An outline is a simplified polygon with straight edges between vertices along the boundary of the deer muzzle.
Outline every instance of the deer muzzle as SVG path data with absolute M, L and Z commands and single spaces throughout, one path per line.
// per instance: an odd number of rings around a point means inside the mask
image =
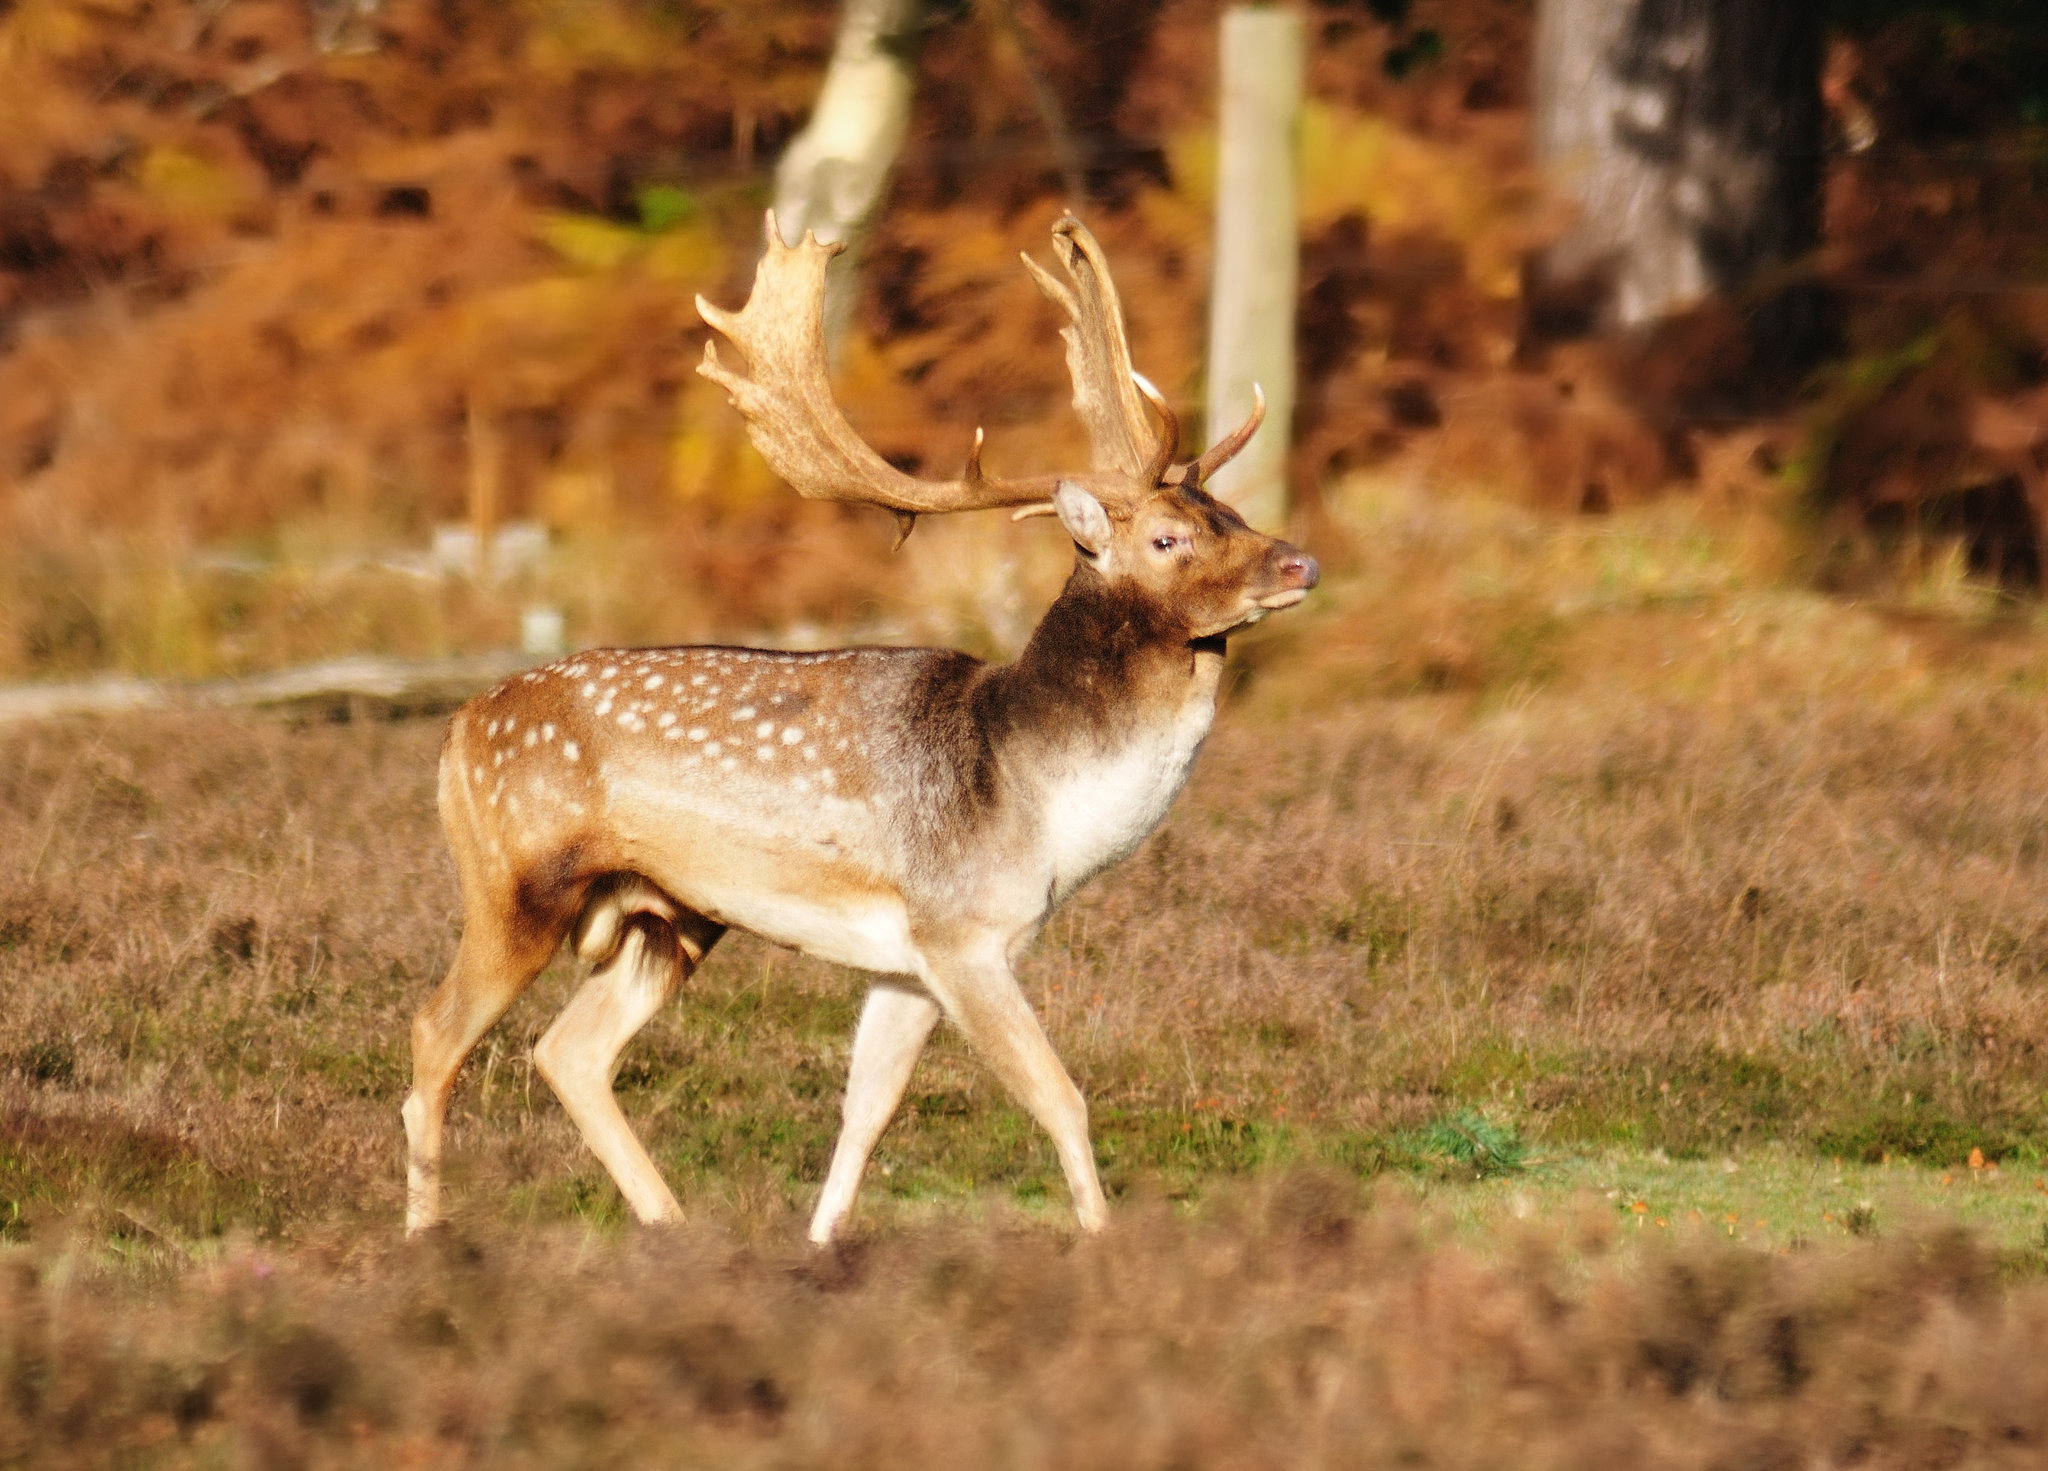
M 1273 569 L 1279 589 L 1256 599 L 1258 606 L 1270 610 L 1280 610 L 1301 602 L 1320 580 L 1319 565 L 1313 557 L 1282 542 L 1276 547 Z

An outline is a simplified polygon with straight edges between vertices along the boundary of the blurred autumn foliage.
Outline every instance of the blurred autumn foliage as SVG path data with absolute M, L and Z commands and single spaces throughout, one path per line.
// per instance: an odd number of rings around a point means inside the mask
M 172 535 L 208 539 L 260 532 L 297 513 L 338 510 L 411 525 L 459 505 L 466 423 L 477 412 L 499 422 L 532 494 L 543 471 L 607 475 L 641 498 L 659 486 L 693 289 L 721 287 L 733 269 L 717 208 L 740 169 L 721 167 L 706 199 L 663 184 L 714 151 L 730 159 L 736 117 L 786 119 L 808 101 L 831 20 L 818 6 L 729 4 L 688 25 L 625 5 L 394 4 L 323 36 L 320 11 L 297 0 L 209 5 L 29 0 L 0 21 L 0 125 L 14 141 L 0 161 L 0 303 L 13 329 L 0 372 L 6 469 L 15 513 L 55 522 L 143 518 Z
M 588 636 L 677 636 L 847 617 L 891 585 L 864 530 L 834 559 L 851 512 L 791 504 L 750 451 L 717 391 L 691 373 L 703 334 L 691 298 L 744 296 L 772 159 L 804 119 L 831 44 L 836 7 L 819 0 L 14 0 L 0 9 L 0 517 L 17 573 L 0 608 L 0 668 L 165 662 L 112 632 L 111 593 L 77 593 L 93 546 L 102 588 L 135 580 L 103 559 L 109 536 L 145 546 L 168 566 L 207 547 L 271 556 L 296 538 L 353 546 L 417 543 L 488 473 L 503 514 L 541 518 L 568 542 L 631 527 L 649 550 L 624 579 L 688 583 L 694 603 L 585 619 Z M 1834 292 L 1842 361 L 1803 384 L 1747 358 L 1732 303 L 1627 344 L 1545 340 L 1523 319 L 1520 263 L 1561 221 L 1527 166 L 1528 0 L 1426 0 L 1311 5 L 1311 100 L 1303 126 L 1302 392 L 1294 476 L 1313 524 L 1316 488 L 1352 467 L 1377 466 L 1566 510 L 1600 511 L 1690 481 L 1725 495 L 1763 495 L 1789 465 L 1844 568 L 1908 522 L 1964 534 L 1987 570 L 2037 575 L 2037 383 L 2048 375 L 2048 150 L 2037 131 L 1999 126 L 1997 147 L 1956 150 L 1995 125 L 1935 109 L 1907 78 L 1980 64 L 1908 14 L 1838 38 L 1828 80 L 1836 115 L 1881 143 L 1845 142 L 1830 172 L 1827 247 L 1811 267 Z M 1213 157 L 1214 0 L 1036 0 L 1015 7 L 959 2 L 932 6 L 911 141 L 866 266 L 859 332 L 840 389 L 854 420 L 893 461 L 950 474 L 981 423 L 995 468 L 1049 469 L 1079 453 L 1051 312 L 1016 265 L 1067 201 L 1030 72 L 1053 79 L 1083 158 L 1089 218 L 1114 260 L 1140 363 L 1190 411 L 1199 400 Z M 457 643 L 489 632 L 451 613 L 433 637 Z

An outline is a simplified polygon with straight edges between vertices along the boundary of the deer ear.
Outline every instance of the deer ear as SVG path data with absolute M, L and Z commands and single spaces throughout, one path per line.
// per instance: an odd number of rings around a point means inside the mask
M 1098 499 L 1076 481 L 1063 480 L 1058 483 L 1053 500 L 1056 515 L 1075 542 L 1092 555 L 1098 555 L 1110 544 L 1111 528 L 1108 516 Z

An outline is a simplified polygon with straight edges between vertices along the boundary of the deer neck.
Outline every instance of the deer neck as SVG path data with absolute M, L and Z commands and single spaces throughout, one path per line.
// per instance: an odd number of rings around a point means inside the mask
M 1224 638 L 1194 639 L 1172 610 L 1126 585 L 1110 585 L 1084 563 L 1076 570 L 1015 663 L 991 674 L 1007 725 L 1022 737 L 1110 749 L 1165 724 L 1181 725 L 1193 708 L 1212 716 L 1224 654 Z
M 1050 865 L 1055 898 L 1129 853 L 1160 821 L 1181 787 L 1213 720 L 1224 650 L 1222 637 L 1194 640 L 1165 608 L 1111 585 L 1083 566 L 1045 616 L 1019 660 L 989 674 L 987 712 L 1006 766 L 1036 794 L 1044 856 Z

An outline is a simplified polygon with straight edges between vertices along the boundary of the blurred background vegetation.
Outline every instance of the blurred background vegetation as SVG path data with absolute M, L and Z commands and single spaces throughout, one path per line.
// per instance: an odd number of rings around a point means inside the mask
M 824 0 L 10 0 L 0 24 L 0 674 L 232 672 L 360 649 L 426 655 L 510 644 L 524 604 L 564 607 L 572 642 L 795 635 L 824 626 L 1010 644 L 1058 570 L 972 532 L 940 531 L 933 556 L 886 559 L 882 518 L 793 503 L 754 457 L 716 389 L 691 373 L 703 334 L 691 298 L 744 296 L 774 163 L 815 99 L 839 15 Z M 1794 534 L 1793 576 L 1888 595 L 1949 564 L 2019 600 L 2039 592 L 2039 449 L 2048 418 L 2048 21 L 2023 1 L 1835 3 L 1821 82 L 1829 117 L 1820 244 L 1795 266 L 1826 301 L 1817 361 L 1789 376 L 1754 360 L 1724 301 L 1681 312 L 1646 332 L 1547 336 L 1531 328 L 1525 264 L 1572 223 L 1530 162 L 1531 0 L 1308 4 L 1310 98 L 1302 128 L 1301 392 L 1292 475 L 1304 535 L 1341 567 L 1345 536 L 1328 509 L 1360 473 L 1581 516 L 1675 495 L 1782 521 Z M 1078 452 L 1051 312 L 1016 265 L 1078 186 L 1119 274 L 1140 364 L 1196 417 L 1210 227 L 1217 6 L 1207 0 L 947 0 L 924 9 L 910 134 L 867 250 L 840 393 L 861 429 L 894 461 L 950 474 L 979 422 L 1005 471 L 1052 468 Z M 489 476 L 501 517 L 544 523 L 552 550 L 481 579 L 442 576 L 425 551 L 435 525 L 460 519 L 479 475 Z
M 1022 963 L 1026 993 L 1089 1097 L 1116 1229 L 1074 1244 L 1050 1147 L 955 1037 L 941 1035 L 874 1164 L 847 1250 L 812 1256 L 798 1236 L 833 1136 L 856 979 L 739 935 L 628 1052 L 620 1092 L 696 1223 L 683 1235 L 622 1232 L 619 1197 L 532 1069 L 530 1048 L 575 977 L 557 964 L 479 1053 L 457 1097 L 456 1230 L 412 1252 L 398 1244 L 407 1016 L 453 955 L 460 909 L 431 806 L 437 727 L 353 698 L 294 720 L 206 711 L 0 726 L 0 1465 L 1117 1464 L 2006 1465 L 2048 1441 L 2048 1092 L 2048 704 L 2042 592 L 2048 448 L 2048 18 L 2036 0 L 1761 7 L 1755 0 L 1613 0 L 1659 23 L 1770 12 L 1812 27 L 1814 220 L 1762 283 L 1816 304 L 1798 360 L 1763 353 L 1741 288 L 1627 329 L 1541 310 L 1530 269 L 1585 221 L 1536 160 L 1539 24 L 1570 0 L 1316 0 L 1301 137 L 1300 389 L 1290 467 L 1298 533 L 1332 572 L 1312 604 L 1234 644 L 1224 715 L 1184 797 L 1148 845 L 1069 904 Z M 888 517 L 799 501 L 768 476 L 697 361 L 695 296 L 743 297 L 779 161 L 810 118 L 843 13 L 832 0 L 0 0 L 0 680 L 232 674 L 361 650 L 409 656 L 507 648 L 534 606 L 562 611 L 569 640 L 924 638 L 1014 648 L 1062 572 L 1059 534 L 994 518 L 933 518 L 892 558 Z M 1076 202 L 1113 258 L 1139 362 L 1197 425 L 1213 213 L 1217 6 L 1209 0 L 927 0 L 905 147 L 865 248 L 838 389 L 858 427 L 898 464 L 950 475 L 980 422 L 1001 472 L 1070 464 L 1082 449 L 1049 308 L 1015 263 Z M 521 536 L 480 576 L 459 541 L 483 485 Z

